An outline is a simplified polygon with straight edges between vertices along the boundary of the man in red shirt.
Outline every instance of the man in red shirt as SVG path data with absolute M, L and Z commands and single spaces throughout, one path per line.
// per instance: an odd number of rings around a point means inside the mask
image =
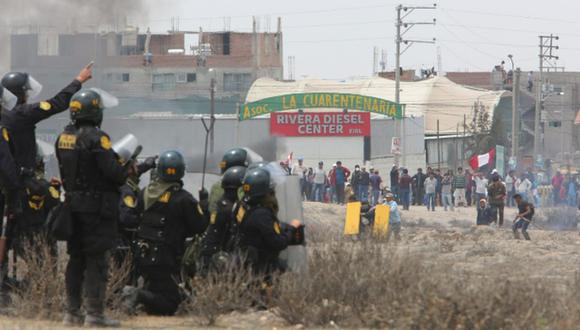
M 403 173 L 399 180 L 399 190 L 400 194 L 401 202 L 403 206 L 403 210 L 409 210 L 410 200 L 410 192 L 411 188 L 412 180 L 411 176 L 408 174 L 408 170 L 407 169 L 403 169 Z

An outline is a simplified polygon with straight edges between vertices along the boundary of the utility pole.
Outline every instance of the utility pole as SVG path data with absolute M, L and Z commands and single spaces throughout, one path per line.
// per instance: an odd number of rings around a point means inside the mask
M 512 92 L 512 129 L 511 152 L 511 156 L 517 161 L 519 146 L 519 110 L 520 78 L 521 72 L 520 68 L 517 68 L 514 73 L 514 76 Z
M 440 138 L 439 129 L 439 125 L 440 123 L 438 118 L 437 120 L 437 165 L 439 170 L 440 168 L 441 159 Z
M 216 83 L 216 79 L 212 76 L 210 83 L 210 121 L 211 125 L 210 136 L 210 151 L 213 155 L 214 149 L 214 132 L 213 128 L 215 120 L 215 101 Z
M 559 50 L 558 46 L 554 45 L 554 40 L 559 40 L 559 37 L 551 34 L 548 36 L 539 36 L 540 45 L 539 43 L 540 50 L 539 55 L 539 70 L 536 88 L 536 103 L 535 110 L 534 133 L 534 161 L 540 158 L 543 152 L 540 128 L 541 114 L 543 99 L 543 77 L 544 65 L 553 66 L 551 59 L 558 60 L 558 56 L 553 55 L 553 50 Z
M 421 40 L 411 40 L 403 39 L 404 35 L 412 28 L 417 25 L 435 25 L 436 19 L 431 22 L 404 22 L 403 20 L 416 10 L 431 10 L 436 9 L 436 3 L 431 6 L 418 6 L 414 7 L 399 5 L 396 8 L 397 15 L 396 24 L 396 38 L 395 42 L 396 46 L 395 63 L 395 103 L 400 104 L 400 90 L 401 68 L 400 59 L 401 55 L 415 43 L 426 43 L 431 44 L 435 43 L 435 38 L 429 41 Z M 401 153 L 403 164 L 406 164 L 406 138 L 401 136 L 401 124 L 398 119 L 395 122 L 395 135 L 401 139 Z M 395 155 L 395 163 L 399 165 L 399 157 Z M 401 52 L 401 43 L 407 45 Z

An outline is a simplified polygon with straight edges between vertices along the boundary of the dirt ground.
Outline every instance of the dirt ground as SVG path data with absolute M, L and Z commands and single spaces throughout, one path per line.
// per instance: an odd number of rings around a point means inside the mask
M 500 228 L 475 226 L 476 212 L 474 208 L 462 208 L 453 212 L 440 209 L 435 212 L 429 212 L 423 207 L 411 207 L 411 211 L 402 211 L 402 240 L 396 244 L 399 251 L 420 253 L 430 262 L 446 265 L 453 275 L 485 279 L 486 273 L 492 271 L 511 270 L 505 280 L 518 280 L 518 274 L 526 273 L 539 278 L 549 278 L 562 285 L 555 289 L 567 290 L 564 283 L 575 277 L 580 270 L 580 233 L 576 231 L 559 231 L 545 230 L 539 226 L 531 226 L 529 232 L 533 241 L 514 240 L 510 225 L 516 213 L 516 209 L 506 209 L 505 216 L 507 226 Z M 305 203 L 305 221 L 312 240 L 311 248 L 326 238 L 341 238 L 345 212 L 344 206 Z M 283 320 L 266 311 L 241 314 L 235 313 L 220 317 L 214 328 L 241 329 L 297 329 L 301 327 L 286 325 Z M 203 329 L 198 320 L 184 317 L 162 318 L 140 316 L 123 320 L 124 329 Z M 0 329 L 61 329 L 59 323 L 54 322 L 22 320 L 0 317 Z M 536 210 L 536 217 L 542 217 L 542 210 Z

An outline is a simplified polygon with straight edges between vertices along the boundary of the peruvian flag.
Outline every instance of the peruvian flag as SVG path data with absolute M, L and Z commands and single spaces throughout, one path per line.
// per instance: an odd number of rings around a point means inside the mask
M 495 154 L 495 148 L 492 148 L 488 153 L 480 155 L 475 155 L 471 157 L 469 163 L 472 169 L 476 170 L 488 164 L 492 164 L 494 160 Z

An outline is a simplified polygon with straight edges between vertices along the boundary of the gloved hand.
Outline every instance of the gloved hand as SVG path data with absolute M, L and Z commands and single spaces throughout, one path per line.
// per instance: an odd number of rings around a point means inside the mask
M 139 163 L 137 167 L 139 175 L 140 175 L 154 168 L 156 168 L 156 161 L 158 157 L 159 156 L 151 156 L 146 158 L 143 162 Z

